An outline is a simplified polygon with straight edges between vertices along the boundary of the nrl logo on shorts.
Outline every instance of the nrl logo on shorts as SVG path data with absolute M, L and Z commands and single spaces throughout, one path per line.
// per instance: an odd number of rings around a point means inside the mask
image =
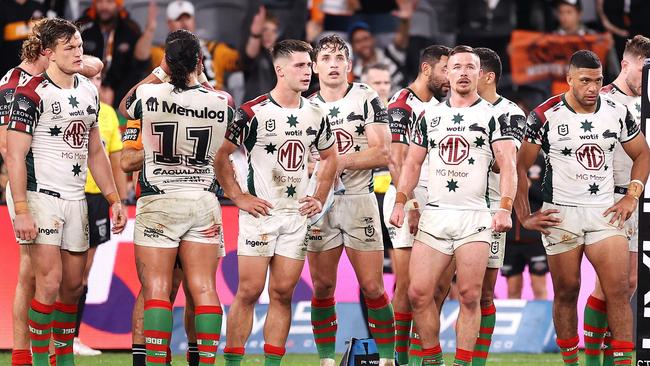
M 430 123 L 430 127 L 433 128 L 437 127 L 439 124 L 441 120 L 441 117 L 439 116 L 434 118 L 433 118 Z
M 60 114 L 61 110 L 61 106 L 59 101 L 52 103 L 51 108 L 52 106 L 52 112 L 57 115 Z
M 270 132 L 274 131 L 276 126 L 275 121 L 274 119 L 270 119 L 265 122 L 265 129 L 269 132 Z
M 375 231 L 374 226 L 370 225 L 368 225 L 365 229 L 365 235 L 368 237 L 372 237 L 374 235 Z
M 568 135 L 569 131 L 568 125 L 566 124 L 560 124 L 562 125 L 558 125 L 558 135 L 563 136 L 564 136 Z

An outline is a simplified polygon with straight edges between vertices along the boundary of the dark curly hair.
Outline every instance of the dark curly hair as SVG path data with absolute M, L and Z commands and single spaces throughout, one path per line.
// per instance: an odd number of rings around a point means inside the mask
M 200 42 L 197 36 L 186 30 L 177 30 L 168 35 L 165 44 L 165 60 L 170 71 L 170 83 L 173 85 L 176 92 L 188 89 L 188 76 L 195 71 L 199 62 L 201 53 Z

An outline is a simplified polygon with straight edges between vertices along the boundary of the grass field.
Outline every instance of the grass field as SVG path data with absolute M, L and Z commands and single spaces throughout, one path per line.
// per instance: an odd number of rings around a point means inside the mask
M 549 365 L 562 365 L 561 356 L 558 354 L 542 354 L 538 355 L 524 354 L 494 354 L 489 357 L 488 365 L 499 366 L 526 366 Z M 124 352 L 122 353 L 106 353 L 96 357 L 76 357 L 76 366 L 95 366 L 99 365 L 122 366 L 131 366 L 131 354 Z M 314 366 L 318 365 L 318 355 L 287 354 L 283 360 L 283 365 L 288 366 L 301 366 L 305 365 Z M 249 355 L 244 358 L 243 366 L 249 365 L 263 365 L 263 356 L 255 355 Z M 0 352 L 0 365 L 10 365 L 10 353 L 6 352 Z M 186 362 L 183 356 L 176 356 L 173 361 L 173 365 L 180 366 L 185 366 Z M 446 365 L 451 365 L 453 360 L 453 355 L 447 354 L 445 357 Z M 216 365 L 224 365 L 223 355 L 219 355 L 217 359 Z M 340 362 L 340 354 L 337 358 L 337 362 Z

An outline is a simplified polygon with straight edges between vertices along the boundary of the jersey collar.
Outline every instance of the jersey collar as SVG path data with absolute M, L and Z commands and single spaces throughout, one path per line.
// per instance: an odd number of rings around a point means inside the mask
M 54 86 L 60 89 L 63 89 L 55 83 L 52 80 L 47 74 L 47 72 L 43 72 L 42 76 L 50 83 Z M 75 73 L 74 78 L 73 90 L 74 89 L 76 89 L 79 83 L 79 80 L 77 75 Z
M 281 108 L 285 108 L 280 105 L 280 104 L 275 101 L 269 91 L 266 95 L 271 102 Z M 301 96 L 299 104 L 298 109 L 302 108 L 303 104 L 303 99 Z
M 475 106 L 479 104 L 483 99 L 480 96 L 473 104 L 469 106 L 470 108 Z M 450 103 L 450 98 L 448 98 L 445 102 L 448 107 L 453 108 Z
M 417 96 L 417 95 L 411 88 L 407 87 L 405 89 L 409 91 L 417 100 L 424 103 L 424 101 Z
M 353 87 L 353 83 L 348 83 L 348 87 L 342 99 L 345 98 L 350 91 Z M 317 93 L 317 98 L 324 103 L 327 103 L 321 95 L 319 90 Z
M 565 94 L 561 94 L 561 99 L 564 104 L 567 108 L 568 110 L 575 114 L 579 114 L 570 106 L 565 97 Z M 594 114 L 598 112 L 600 108 L 601 102 L 601 97 L 602 96 L 598 95 L 597 103 L 596 105 L 596 109 L 590 114 Z

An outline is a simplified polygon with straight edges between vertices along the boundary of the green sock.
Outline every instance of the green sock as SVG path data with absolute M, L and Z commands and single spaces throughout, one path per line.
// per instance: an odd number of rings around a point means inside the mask
M 49 345 L 53 313 L 53 305 L 45 305 L 34 299 L 32 299 L 28 315 L 29 319 L 29 326 L 32 354 L 32 358 L 33 366 L 49 366 Z
M 282 358 L 286 351 L 284 347 L 279 347 L 268 344 L 264 344 L 264 353 L 265 359 L 264 366 L 280 366 L 281 364 Z
M 196 330 L 199 359 L 198 366 L 210 366 L 214 365 L 222 326 L 222 310 L 221 306 L 197 306 L 195 309 L 195 326 Z
M 618 366 L 631 366 L 633 357 L 634 343 L 625 341 L 612 340 L 611 344 L 613 353 L 614 364 Z
M 496 322 L 496 309 L 493 303 L 491 305 L 485 308 L 481 308 L 481 318 L 479 334 L 475 344 L 472 363 L 473 366 L 485 366 L 488 358 L 489 350 L 491 343 L 492 336 Z
M 410 335 L 409 346 L 409 361 L 408 366 L 420 366 L 423 361 L 423 351 L 421 346 L 421 342 L 419 338 L 419 334 L 417 332 L 415 321 L 412 321 L 412 326 Z
M 245 352 L 245 347 L 225 347 L 224 352 L 225 366 L 240 366 L 242 360 Z
M 559 347 L 560 348 L 563 360 L 565 366 L 579 366 L 578 346 L 579 338 L 577 335 L 575 337 L 568 339 L 557 339 L 556 342 Z
M 335 344 L 337 328 L 337 318 L 334 298 L 320 299 L 312 298 L 311 317 L 312 327 L 317 350 L 320 359 L 327 358 L 335 359 Z
M 57 366 L 74 366 L 73 343 L 76 325 L 77 315 L 77 304 L 64 304 L 57 301 L 54 306 L 52 330 L 56 357 L 56 362 Z
M 166 365 L 168 361 L 168 349 L 170 341 L 172 328 L 172 304 L 167 300 L 147 300 L 144 305 L 144 332 L 146 348 L 146 366 L 153 366 Z
M 389 359 L 394 359 L 395 345 L 395 321 L 392 306 L 385 292 L 383 295 L 376 299 L 365 299 L 368 310 L 368 321 L 371 334 L 377 345 L 380 358 Z
M 412 313 L 403 313 L 395 312 L 395 347 L 396 357 L 398 365 L 408 365 L 408 351 L 409 335 L 411 327 L 412 317 Z
M 600 356 L 602 343 L 607 329 L 607 325 L 606 302 L 590 295 L 584 310 L 584 333 L 586 366 L 600 366 L 601 364 Z
M 603 366 L 614 366 L 614 362 L 613 349 L 611 344 L 612 340 L 611 335 L 611 330 L 610 332 L 609 329 L 605 332 L 604 342 L 603 340 L 604 348 L 603 355 Z
M 468 366 L 472 365 L 472 362 L 473 352 L 468 350 L 464 350 L 457 347 L 455 357 L 453 364 L 455 366 Z

